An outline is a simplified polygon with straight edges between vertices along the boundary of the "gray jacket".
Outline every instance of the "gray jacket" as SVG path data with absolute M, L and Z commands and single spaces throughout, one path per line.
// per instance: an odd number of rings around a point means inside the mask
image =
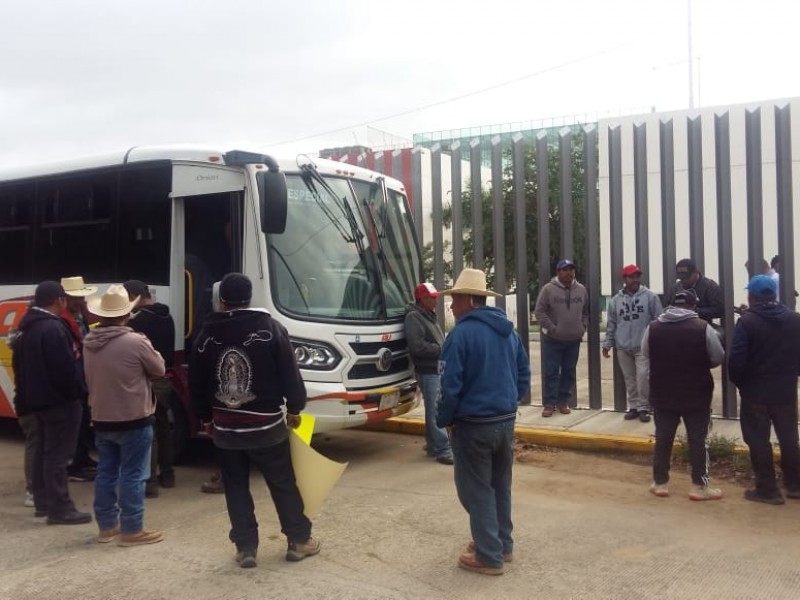
M 645 286 L 641 285 L 635 294 L 631 295 L 623 288 L 610 301 L 607 314 L 607 329 L 602 348 L 616 348 L 622 350 L 635 352 L 641 348 L 641 340 L 645 330 L 650 322 L 658 317 L 664 311 L 659 297 Z
M 568 342 L 581 340 L 588 326 L 588 294 L 584 286 L 575 280 L 569 288 L 565 286 L 555 277 L 542 288 L 536 303 L 535 312 L 536 319 L 540 325 L 542 334 L 554 340 Z
M 406 338 L 411 359 L 417 373 L 428 374 L 438 374 L 438 359 L 444 339 L 444 335 L 435 318 L 435 314 L 425 310 L 415 303 L 409 303 L 406 307 L 406 311 L 404 325 Z

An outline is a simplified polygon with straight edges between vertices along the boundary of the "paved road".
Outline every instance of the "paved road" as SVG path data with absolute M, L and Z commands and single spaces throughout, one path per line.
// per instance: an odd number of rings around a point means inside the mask
M 450 468 L 423 457 L 421 437 L 362 431 L 339 432 L 314 441 L 317 448 L 330 457 L 351 464 L 315 522 L 315 534 L 324 542 L 321 555 L 296 564 L 283 561 L 284 544 L 263 485 L 256 486 L 262 537 L 258 568 L 244 571 L 234 564 L 222 496 L 199 494 L 198 486 L 214 464 L 209 451 L 201 452 L 193 464 L 178 468 L 178 486 L 147 502 L 146 524 L 167 531 L 164 543 L 129 549 L 94 543 L 95 525 L 51 527 L 22 506 L 22 441 L 18 435 L 0 427 L 0 525 L 2 529 L 0 599 L 239 599 L 260 598 L 295 599 L 513 598 L 560 599 L 797 598 L 800 588 L 800 502 L 775 507 L 746 503 L 734 483 L 726 486 L 727 499 L 713 503 L 691 503 L 683 493 L 689 484 L 685 474 L 675 475 L 672 498 L 659 500 L 647 494 L 648 467 L 592 455 L 546 452 L 529 455 L 514 470 L 515 560 L 502 578 L 481 576 L 458 569 L 455 560 L 469 538 L 466 516 L 455 497 Z M 82 509 L 91 507 L 91 485 L 73 484 L 73 494 Z

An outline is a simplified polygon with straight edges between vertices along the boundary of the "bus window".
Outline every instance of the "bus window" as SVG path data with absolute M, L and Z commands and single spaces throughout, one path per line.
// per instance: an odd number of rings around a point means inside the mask
M 28 284 L 33 282 L 31 256 L 33 203 L 35 188 L 33 184 L 0 187 L 0 256 L 4 257 L 0 262 L 0 284 Z

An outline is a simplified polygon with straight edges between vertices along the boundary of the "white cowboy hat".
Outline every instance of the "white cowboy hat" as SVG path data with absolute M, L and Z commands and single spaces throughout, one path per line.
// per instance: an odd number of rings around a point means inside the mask
M 88 308 L 91 313 L 101 317 L 120 317 L 129 314 L 138 303 L 140 295 L 131 301 L 125 287 L 120 284 L 112 284 L 102 296 L 88 300 Z
M 82 276 L 75 276 L 71 277 L 65 277 L 61 278 L 61 284 L 66 294 L 73 297 L 85 297 L 94 294 L 99 289 L 95 286 L 89 286 L 85 285 L 84 280 Z
M 460 294 L 476 296 L 485 296 L 500 297 L 502 295 L 487 289 L 486 276 L 482 270 L 468 268 L 462 270 L 455 283 L 452 289 L 441 291 L 439 295 L 447 295 Z

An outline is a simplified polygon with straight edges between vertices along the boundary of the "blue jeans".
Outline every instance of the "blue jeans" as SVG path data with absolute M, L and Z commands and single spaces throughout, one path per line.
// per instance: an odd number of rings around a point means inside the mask
M 423 395 L 425 418 L 425 436 L 427 447 L 427 455 L 437 457 L 451 457 L 452 453 L 448 436 L 444 428 L 436 426 L 436 418 L 440 393 L 440 375 L 417 373 L 416 377 Z
M 489 424 L 467 424 L 460 422 L 455 425 L 452 432 L 452 447 L 454 455 L 454 475 L 457 492 L 461 504 L 469 514 L 471 531 L 477 560 L 487 565 L 496 567 L 503 566 L 503 554 L 513 553 L 511 506 L 512 467 L 514 456 L 514 419 L 502 422 Z
M 119 524 L 122 534 L 132 534 L 143 530 L 145 483 L 149 476 L 153 429 L 152 424 L 135 429 L 115 431 L 95 430 L 95 441 L 99 456 L 99 461 L 95 482 L 95 494 L 94 507 L 96 520 L 101 530 L 113 529 Z
M 573 390 L 576 383 L 576 367 L 580 350 L 580 340 L 565 342 L 542 337 L 541 349 L 544 369 L 543 406 L 568 405 L 572 399 Z

